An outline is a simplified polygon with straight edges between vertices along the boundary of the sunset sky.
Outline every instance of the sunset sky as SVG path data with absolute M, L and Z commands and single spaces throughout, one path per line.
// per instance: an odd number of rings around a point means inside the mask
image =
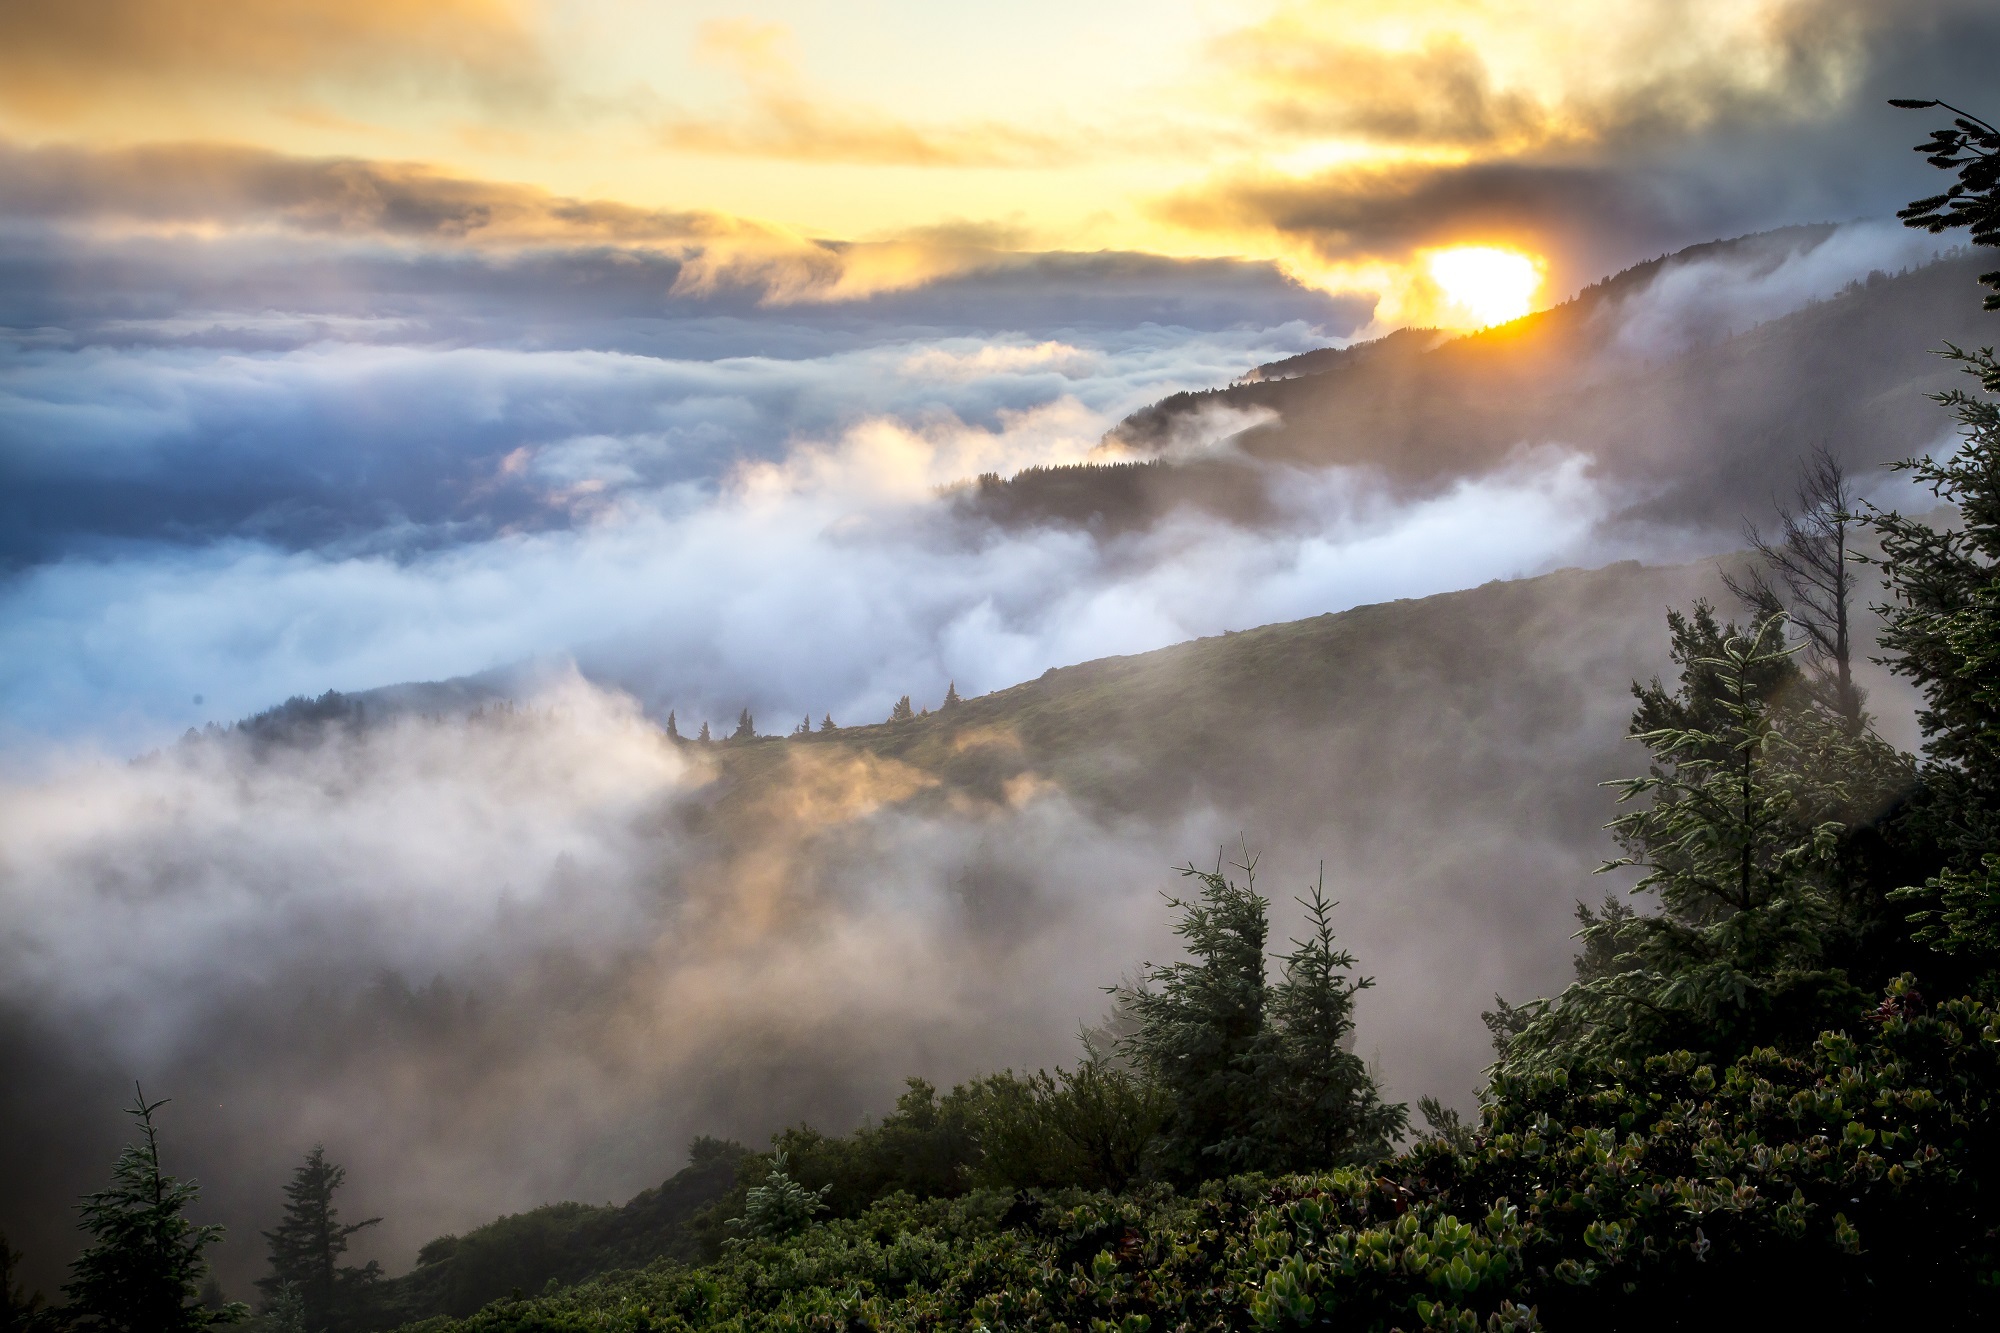
M 1806 221 L 1855 225 L 1751 291 L 1732 279 L 1704 295 L 1712 324 L 1763 320 L 1936 250 L 1890 216 L 1935 175 L 1908 149 L 1927 124 L 1883 99 L 1927 95 L 1992 109 L 2000 16 L 1989 0 L 1437 0 L 639 3 L 626 0 L 25 0 L 0 6 L 0 748 L 86 734 L 128 747 L 307 694 L 576 658 L 665 707 L 877 713 L 903 693 L 1003 686 L 1060 663 L 1601 557 L 1592 524 L 1617 506 L 1554 440 L 1533 468 L 1404 507 L 1357 474 L 1315 479 L 1284 532 L 1161 533 L 1143 553 L 1048 529 L 973 544 L 938 521 L 936 491 L 982 472 L 1093 459 L 1121 417 L 1175 392 L 1222 386 L 1257 365 L 1417 323 L 1473 329 L 1557 302 L 1624 266 L 1695 243 Z M 1218 418 L 1197 450 L 1247 424 Z
M 172 1100 L 174 1170 L 202 1179 L 230 1294 L 250 1295 L 286 1169 L 314 1141 L 352 1170 L 351 1216 L 387 1218 L 351 1255 L 404 1271 L 426 1240 L 552 1200 L 626 1198 L 667 1178 L 689 1138 L 882 1115 L 907 1073 L 939 1080 L 1070 1062 L 1111 981 L 1176 944 L 1158 894 L 1223 844 L 1261 856 L 1280 910 L 1317 870 L 1378 990 L 1357 1044 L 1396 1101 L 1434 1092 L 1466 1110 L 1492 1054 L 1480 1007 L 1567 984 L 1575 901 L 1597 898 L 1613 778 L 1645 764 L 1626 736 L 1630 682 L 1668 669 L 1665 605 L 1685 607 L 1825 448 L 1871 504 L 1935 507 L 1891 461 L 1951 443 L 1940 339 L 1982 346 L 1978 257 L 1894 217 L 1943 178 L 1910 148 L 1947 118 L 1885 101 L 1937 97 L 2000 121 L 2000 0 L 0 0 L 0 1053 L 0 1225 L 48 1292 L 76 1247 L 74 1200 L 106 1179 L 131 1081 Z M 931 729 L 848 749 L 839 733 L 956 698 L 968 711 Z M 1915 743 L 1911 695 L 1869 681 L 1886 736 Z M 730 773 L 682 736 L 770 738 Z
M 1538 266 L 1544 304 L 1637 252 L 1716 228 L 1867 212 L 1895 196 L 1880 152 L 1832 175 L 1824 168 L 1882 136 L 1881 94 L 1972 95 L 1983 5 L 1852 0 L 1435 0 L 1431 1 L 1019 0 L 1004 5 L 774 0 L 754 5 L 620 0 L 87 0 L 0 11 L 0 128 L 13 148 L 73 153 L 36 165 L 44 206 L 115 227 L 375 229 L 492 244 L 609 239 L 705 255 L 704 273 L 771 273 L 781 300 L 860 294 L 963 268 L 994 250 L 1109 250 L 1272 259 L 1305 283 L 1382 297 L 1384 320 L 1477 324 L 1478 313 L 1449 303 L 1422 251 L 1469 245 L 1515 249 Z M 829 265 L 807 241 L 870 242 Z M 338 162 L 331 179 L 285 169 Z

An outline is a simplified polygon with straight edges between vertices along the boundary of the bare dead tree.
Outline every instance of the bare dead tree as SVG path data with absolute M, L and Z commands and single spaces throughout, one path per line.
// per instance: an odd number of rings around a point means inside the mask
M 1856 576 L 1850 552 L 1850 529 L 1855 523 L 1856 496 L 1841 465 L 1823 444 L 1815 447 L 1802 463 L 1792 505 L 1779 505 L 1779 528 L 1768 537 L 1754 524 L 1746 523 L 1746 538 L 1761 560 L 1760 565 L 1724 580 L 1731 591 L 1753 611 L 1784 609 L 1803 635 L 1807 685 L 1818 702 L 1841 717 L 1857 734 L 1864 724 L 1864 694 L 1852 679 L 1851 618 Z

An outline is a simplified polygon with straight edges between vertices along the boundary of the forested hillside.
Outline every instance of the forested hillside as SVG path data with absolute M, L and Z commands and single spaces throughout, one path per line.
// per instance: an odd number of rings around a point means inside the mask
M 1183 504 L 1254 522 L 1261 492 L 1250 460 L 1313 467 L 1364 465 L 1408 488 L 1425 489 L 1499 468 L 1520 448 L 1553 444 L 1595 459 L 1602 477 L 1632 486 L 1639 517 L 1732 528 L 1748 496 L 1760 497 L 1802 451 L 1822 444 L 1857 474 L 1932 445 L 1940 424 L 1925 395 L 1950 387 L 1950 373 L 1930 352 L 1942 341 L 1975 346 L 1992 335 L 1962 296 L 1984 261 L 1961 253 L 1907 272 L 1874 274 L 1833 297 L 1753 327 L 1715 326 L 1670 312 L 1648 317 L 1648 290 L 1663 290 L 1677 272 L 1715 265 L 1721 282 L 1751 281 L 1828 239 L 1832 228 L 1800 228 L 1696 247 L 1616 275 L 1563 304 L 1494 329 L 1447 340 L 1401 333 L 1370 347 L 1259 367 L 1246 382 L 1172 397 L 1131 416 L 1107 437 L 1119 450 L 1166 456 L 1152 468 L 1086 465 L 1054 477 L 1036 473 L 986 480 L 962 502 L 1001 522 L 1039 520 L 1133 526 Z M 1241 456 L 1184 457 L 1174 442 L 1204 433 L 1203 418 L 1218 413 Z

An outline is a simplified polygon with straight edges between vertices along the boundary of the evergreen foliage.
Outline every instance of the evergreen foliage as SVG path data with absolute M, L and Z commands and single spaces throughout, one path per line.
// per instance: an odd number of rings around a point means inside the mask
M 838 729 L 829 712 L 823 716 L 822 722 L 819 729 L 821 733 L 832 733 Z
M 682 738 L 678 730 L 676 713 L 670 709 L 665 724 L 665 733 L 670 740 L 678 741 Z
M 700 743 L 708 744 L 712 741 L 711 731 L 708 722 L 704 721 L 702 724 L 697 738 Z
M 1914 147 L 1933 166 L 1957 173 L 1959 182 L 1943 193 L 1915 201 L 1897 214 L 1907 225 L 1938 234 L 1960 227 L 1968 228 L 1973 245 L 2000 245 L 2000 130 L 1981 119 L 1938 100 L 1893 99 L 1890 104 L 1907 109 L 1941 108 L 1953 112 L 1952 127 L 1934 130 L 1928 140 Z M 1985 297 L 1986 310 L 2000 310 L 2000 270 L 1981 275 L 1980 282 L 1996 289 L 1996 295 Z
M 1282 976 L 1274 985 L 1266 981 L 1267 902 L 1255 892 L 1255 859 L 1245 855 L 1240 886 L 1222 871 L 1181 870 L 1202 886 L 1197 899 L 1170 899 L 1191 960 L 1146 968 L 1140 984 L 1116 991 L 1130 1030 L 1119 1042 L 1120 1051 L 1159 1088 L 1166 1114 L 1153 1146 L 1154 1169 L 1166 1179 L 1188 1184 L 1236 1170 L 1311 1169 L 1384 1157 L 1407 1124 L 1406 1107 L 1384 1104 L 1363 1062 L 1351 1051 L 1354 997 L 1373 980 L 1349 977 L 1353 955 L 1337 947 L 1322 882 L 1303 900 L 1311 930 L 1285 958 Z
M 808 1189 L 788 1175 L 786 1154 L 781 1150 L 774 1155 L 764 1182 L 746 1191 L 743 1216 L 734 1222 L 747 1237 L 762 1240 L 779 1240 L 793 1235 L 811 1225 L 815 1217 L 826 1210 L 825 1196 L 832 1188 L 828 1184 L 816 1190 Z
M 940 711 L 944 711 L 957 707 L 962 701 L 955 687 L 955 680 L 948 683 L 947 692 L 941 704 Z
M 1957 418 L 1963 438 L 1948 459 L 1909 458 L 1896 466 L 1960 513 L 1958 527 L 1938 529 L 1896 513 L 1870 509 L 1869 521 L 1881 543 L 1879 566 L 1892 601 L 1878 609 L 1886 622 L 1880 640 L 1892 669 L 1914 681 L 1926 699 L 1918 718 L 1925 734 L 1924 790 L 1908 821 L 1911 831 L 1935 849 L 1940 865 L 1919 884 L 1906 885 L 1893 896 L 1911 906 L 1920 941 L 1964 960 L 1992 982 L 2000 971 L 2000 444 L 2000 367 L 1990 347 L 1973 353 L 1947 343 L 1946 354 L 1979 382 L 1978 392 L 1954 389 L 1937 397 Z M 1953 123 L 1917 147 L 1932 165 L 1957 173 L 1958 182 L 1941 195 L 1919 200 L 1899 214 L 1908 224 L 1936 233 L 1965 226 L 1974 245 L 2000 246 L 2000 129 L 1940 101 L 1898 100 L 1893 104 L 1916 109 L 1940 107 L 1954 113 Z M 1981 282 L 2000 290 L 2000 271 L 1982 275 Z M 1986 297 L 1986 308 L 2000 310 L 2000 295 Z
M 906 694 L 900 697 L 893 707 L 888 719 L 889 723 L 898 723 L 913 720 L 914 714 L 910 696 Z
M 359 1268 L 340 1263 L 353 1235 L 382 1221 L 377 1217 L 350 1224 L 341 1224 L 333 1198 L 345 1181 L 345 1169 L 326 1160 L 323 1145 L 314 1145 L 282 1190 L 287 1200 L 278 1226 L 262 1234 L 268 1246 L 269 1274 L 256 1282 L 273 1309 L 279 1295 L 289 1290 L 298 1301 L 302 1319 L 313 1331 L 345 1322 L 365 1304 L 369 1288 L 380 1279 L 380 1267 L 374 1260 Z
M 297 1287 L 286 1281 L 272 1294 L 258 1325 L 258 1333 L 311 1333 L 307 1320 L 305 1302 Z
M 1225 875 L 1219 859 L 1216 871 L 1201 871 L 1189 863 L 1179 873 L 1198 882 L 1201 893 L 1192 900 L 1169 898 L 1169 905 L 1181 915 L 1174 928 L 1192 959 L 1162 966 L 1147 965 L 1139 984 L 1115 992 L 1133 1027 L 1118 1049 L 1162 1088 L 1170 1106 L 1155 1149 L 1161 1170 L 1170 1179 L 1190 1182 L 1221 1175 L 1255 1157 L 1251 1128 L 1260 1111 L 1255 1065 L 1264 1033 L 1266 901 L 1255 893 L 1254 857 L 1236 865 L 1246 878 L 1241 886 Z
M 1259 1109 L 1253 1121 L 1256 1167 L 1267 1170 L 1310 1171 L 1338 1163 L 1358 1163 L 1386 1157 L 1407 1126 L 1407 1108 L 1383 1103 L 1364 1062 L 1352 1050 L 1354 996 L 1373 984 L 1372 978 L 1350 978 L 1356 958 L 1336 945 L 1322 876 L 1300 903 L 1306 909 L 1309 931 L 1285 958 L 1282 978 L 1268 991 L 1266 1025 L 1254 1057 Z
M 1846 717 L 1798 689 L 1782 612 L 1770 611 L 1746 629 L 1719 626 L 1706 605 L 1689 617 L 1669 615 L 1681 687 L 1670 695 L 1658 681 L 1639 688 L 1632 732 L 1655 756 L 1648 776 L 1613 783 L 1622 803 L 1646 801 L 1609 825 L 1626 853 L 1603 868 L 1640 870 L 1633 892 L 1656 897 L 1657 912 L 1579 908 L 1584 946 L 1576 981 L 1556 1000 L 1490 1015 L 1507 1069 L 1518 1073 L 1598 1058 L 1634 1059 L 1682 1047 L 1730 1058 L 1773 1040 L 1805 1038 L 1857 1008 L 1861 992 L 1828 960 L 1829 942 L 1840 928 L 1839 839 L 1859 811 L 1884 806 L 1906 768 L 1877 737 L 1849 732 Z
M 730 738 L 733 743 L 740 743 L 756 739 L 754 720 L 750 711 L 747 707 L 741 710 L 738 722 Z
M 1959 525 L 1940 529 L 1892 511 L 1872 510 L 1869 522 L 1881 540 L 1878 564 L 1892 601 L 1879 609 L 1885 623 L 1880 639 L 1892 669 L 1916 683 L 1926 702 L 1918 717 L 1925 737 L 1922 798 L 1909 817 L 1914 830 L 1938 848 L 1943 864 L 1933 875 L 1903 891 L 1922 941 L 1990 971 L 2000 967 L 2000 400 L 2000 367 L 1989 350 L 1974 354 L 1952 347 L 1948 353 L 1981 381 L 1978 395 L 1955 390 L 1940 397 L 1956 414 L 1964 434 L 1958 451 L 1941 460 L 1914 459 L 1898 464 L 1933 494 L 1958 507 Z
M 167 1175 L 162 1169 L 154 1114 L 166 1101 L 148 1103 L 137 1089 L 134 1106 L 126 1111 L 139 1123 L 140 1141 L 123 1149 L 113 1169 L 112 1184 L 86 1196 L 78 1207 L 81 1227 L 92 1241 L 71 1264 L 72 1280 L 63 1287 L 71 1302 L 65 1313 L 76 1328 L 105 1333 L 185 1333 L 240 1321 L 248 1311 L 238 1303 L 213 1310 L 202 1307 L 198 1294 L 207 1270 L 205 1251 L 223 1238 L 221 1226 L 192 1223 L 185 1214 L 200 1196 L 197 1183 Z
M 1899 983 L 1875 1016 L 1788 1054 L 1766 1048 L 1719 1066 L 1682 1053 L 1497 1082 L 1480 1126 L 1460 1146 L 1438 1138 L 1366 1169 L 1211 1182 L 1192 1196 L 1152 1188 L 1125 1194 L 977 1192 L 957 1201 L 888 1196 L 854 1218 L 829 1220 L 776 1242 L 746 1244 L 706 1267 L 659 1266 L 534 1299 L 499 1302 L 464 1323 L 424 1325 L 425 1333 L 659 1333 L 1010 1328 L 1138 1333 L 1179 1329 L 1537 1330 L 1754 1330 L 1918 1325 L 1931 1330 L 1983 1329 L 2000 1317 L 2000 1244 L 1980 1183 L 1991 1180 L 2000 1124 L 2000 1014 L 1978 1001 L 1956 1001 L 1929 1012 Z

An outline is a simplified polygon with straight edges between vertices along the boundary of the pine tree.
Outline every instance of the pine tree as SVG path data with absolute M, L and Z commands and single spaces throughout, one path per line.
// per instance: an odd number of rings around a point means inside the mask
M 1166 1175 L 1186 1183 L 1229 1173 L 1254 1158 L 1257 1081 L 1254 1064 L 1264 1026 L 1266 901 L 1255 893 L 1254 857 L 1235 865 L 1247 878 L 1240 886 L 1225 875 L 1220 861 L 1212 873 L 1187 865 L 1179 873 L 1201 884 L 1195 900 L 1168 899 L 1180 917 L 1174 928 L 1193 960 L 1144 968 L 1140 984 L 1114 990 L 1133 1027 L 1117 1049 L 1164 1090 L 1170 1108 L 1156 1142 L 1160 1166 Z
M 200 1284 L 208 1269 L 203 1252 L 223 1238 L 221 1226 L 190 1223 L 185 1214 L 200 1196 L 197 1183 L 163 1174 L 153 1113 L 167 1102 L 147 1103 L 139 1090 L 129 1114 L 140 1124 L 141 1142 L 126 1146 L 115 1164 L 111 1187 L 86 1196 L 78 1208 L 81 1227 L 93 1241 L 71 1265 L 72 1280 L 63 1288 L 72 1301 L 69 1311 L 81 1328 L 106 1333 L 185 1333 L 240 1321 L 248 1312 L 240 1303 L 210 1311 L 199 1304 Z
M 744 1215 L 733 1222 L 750 1238 L 767 1240 L 782 1239 L 805 1229 L 819 1213 L 826 1210 L 825 1196 L 833 1189 L 830 1183 L 811 1191 L 789 1175 L 787 1154 L 781 1150 L 776 1153 L 764 1182 L 746 1191 Z
M 670 710 L 665 723 L 665 733 L 670 740 L 678 741 L 682 739 L 677 727 L 677 719 L 674 711 Z
M 712 742 L 712 737 L 710 727 L 708 723 L 704 720 L 697 738 L 700 743 L 707 744 Z
M 2000 365 L 1988 351 L 1972 355 L 1954 347 L 1949 354 L 1982 380 L 1982 397 L 1955 390 L 1940 398 L 1955 410 L 1965 434 L 1959 449 L 1945 460 L 1915 459 L 1899 464 L 1935 495 L 1958 506 L 1959 524 L 1941 530 L 1894 512 L 1872 512 L 1870 522 L 1881 541 L 1880 569 L 1893 601 L 1877 609 L 1885 624 L 1879 639 L 1893 671 L 1912 679 L 1925 696 L 1918 718 L 1925 738 L 1921 796 L 1912 821 L 1941 851 L 1945 865 L 1925 882 L 1900 890 L 1923 942 L 1986 968 L 2000 968 L 2000 687 L 2000 501 L 2000 387 Z
M 948 683 L 948 689 L 940 708 L 940 712 L 951 710 L 959 705 L 962 701 L 955 687 L 955 681 Z
M 893 724 L 913 720 L 914 714 L 910 696 L 906 694 L 899 699 L 892 709 L 888 721 Z
M 832 733 L 838 729 L 829 713 L 824 716 L 819 729 L 821 733 Z
M 1254 1165 L 1263 1170 L 1320 1171 L 1335 1164 L 1373 1161 L 1387 1156 L 1408 1125 L 1406 1106 L 1385 1104 L 1364 1062 L 1352 1050 L 1354 997 L 1374 984 L 1372 978 L 1349 976 L 1356 960 L 1350 951 L 1337 947 L 1322 877 L 1299 902 L 1306 910 L 1309 929 L 1306 939 L 1294 941 L 1281 978 L 1267 990 L 1264 1031 L 1253 1061 L 1258 1085 Z
M 1622 802 L 1647 801 L 1610 824 L 1626 854 L 1602 867 L 1643 871 L 1632 892 L 1657 895 L 1659 912 L 1586 911 L 1578 980 L 1556 999 L 1487 1016 L 1503 1045 L 1502 1067 L 1515 1071 L 1557 1067 L 1597 1056 L 1631 1058 L 1680 1047 L 1730 1058 L 1764 1041 L 1809 1035 L 1856 1006 L 1861 994 L 1825 960 L 1826 940 L 1836 921 L 1831 883 L 1841 823 L 1834 815 L 1852 803 L 1850 776 L 1880 770 L 1881 741 L 1848 735 L 1842 718 L 1787 694 L 1785 618 L 1780 612 L 1743 631 L 1729 627 L 1712 657 L 1697 651 L 1710 638 L 1711 618 L 1675 619 L 1676 653 L 1684 667 L 1680 692 L 1643 689 L 1633 731 L 1655 756 L 1648 776 L 1611 783 Z
M 262 1233 L 269 1248 L 270 1273 L 256 1284 L 273 1301 L 287 1287 L 297 1294 L 307 1325 L 317 1330 L 337 1321 L 358 1301 L 362 1290 L 379 1276 L 379 1267 L 373 1262 L 359 1269 L 339 1263 L 352 1235 L 381 1221 L 379 1217 L 352 1224 L 341 1224 L 332 1197 L 345 1181 L 345 1169 L 326 1161 L 323 1146 L 315 1144 L 283 1190 L 287 1200 L 283 1218 L 275 1229 Z
M 259 1323 L 259 1333 L 310 1333 L 303 1299 L 297 1287 L 288 1282 L 281 1285 L 271 1297 Z
M 1985 971 L 2000 971 L 2000 442 L 2000 363 L 1990 348 L 1973 353 L 1948 344 L 1946 355 L 1979 381 L 1976 393 L 1955 389 L 1936 398 L 1956 415 L 1962 436 L 1958 449 L 1946 459 L 1912 458 L 1897 465 L 1938 498 L 1957 506 L 1959 523 L 1943 529 L 1872 507 L 1868 522 L 1881 541 L 1879 566 L 1892 601 L 1876 609 L 1885 622 L 1880 641 L 1891 669 L 1916 683 L 1926 702 L 1918 717 L 1925 738 L 1921 789 L 1908 823 L 1935 848 L 1943 865 L 1936 873 L 1891 895 L 1909 907 L 1921 941 Z M 1897 101 L 1895 105 L 1951 110 L 1954 124 L 1918 147 L 1933 165 L 1958 173 L 1959 183 L 1947 193 L 1915 202 L 1900 214 L 1908 224 L 1936 233 L 1963 226 L 1975 245 L 2000 245 L 2000 129 L 1938 101 Z M 1980 278 L 2000 290 L 2000 270 Z M 2000 309 L 2000 295 L 1986 297 L 1987 309 Z
M 2000 129 L 1939 100 L 1892 99 L 1890 104 L 1907 109 L 1939 108 L 1954 113 L 1952 127 L 1933 131 L 1929 139 L 1914 147 L 1931 165 L 1958 174 L 1959 182 L 1945 193 L 1915 201 L 1897 214 L 1909 226 L 1937 234 L 1961 227 L 1968 228 L 1973 245 L 2000 245 Z M 1980 275 L 1979 281 L 2000 293 L 2000 270 Z M 1985 309 L 2000 310 L 2000 294 L 1985 297 Z
M 741 710 L 738 723 L 730 739 L 734 743 L 740 743 L 756 739 L 754 720 L 750 711 L 747 707 Z

